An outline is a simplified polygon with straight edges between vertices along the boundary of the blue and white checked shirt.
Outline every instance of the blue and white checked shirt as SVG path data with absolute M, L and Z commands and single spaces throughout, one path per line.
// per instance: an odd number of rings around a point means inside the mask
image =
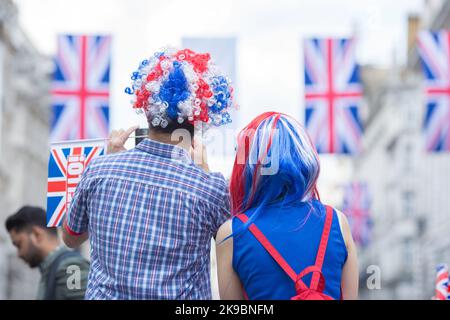
M 82 233 L 88 230 L 91 249 L 91 266 L 86 294 L 86 299 L 211 299 L 210 270 L 210 242 L 220 225 L 230 217 L 230 206 L 229 193 L 224 177 L 219 173 L 207 173 L 194 164 L 188 153 L 182 148 L 145 139 L 133 149 L 128 151 L 99 157 L 93 160 L 84 173 L 75 193 L 68 212 L 66 229 L 73 233 Z

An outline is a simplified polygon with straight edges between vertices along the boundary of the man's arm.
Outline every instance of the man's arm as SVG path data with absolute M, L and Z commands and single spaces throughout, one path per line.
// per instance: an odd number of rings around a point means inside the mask
M 65 219 L 64 217 L 62 238 L 64 243 L 70 248 L 77 248 L 82 244 L 88 239 L 88 232 L 85 232 L 80 234 L 73 231 L 67 226 L 67 216 Z
M 225 179 L 224 179 L 222 174 L 220 174 L 223 180 L 222 186 L 215 190 L 220 192 L 221 201 L 211 206 L 211 213 L 210 211 L 211 218 L 212 234 L 214 239 L 216 239 L 216 234 L 219 228 L 223 224 L 229 219 L 231 218 L 231 206 L 230 193 Z M 212 175 L 216 175 L 218 173 L 212 173 Z
M 65 244 L 71 248 L 77 248 L 88 239 L 87 224 L 88 224 L 87 211 L 87 194 L 90 192 L 87 178 L 89 166 L 83 174 L 80 182 L 77 187 L 69 209 L 64 219 L 62 237 Z M 137 126 L 133 126 L 126 130 L 115 130 L 109 135 L 106 153 L 108 154 L 125 151 L 124 145 L 131 134 L 133 132 L 139 127 Z
M 88 194 L 91 192 L 90 187 L 90 183 L 88 178 L 90 169 L 89 165 L 83 173 L 80 181 L 76 188 L 68 210 L 63 219 L 62 232 L 62 238 L 64 243 L 71 248 L 77 248 L 88 239 L 88 199 Z

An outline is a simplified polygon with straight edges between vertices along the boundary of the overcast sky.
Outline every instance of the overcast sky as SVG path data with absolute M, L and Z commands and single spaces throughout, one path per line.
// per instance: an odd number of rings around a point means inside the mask
M 286 112 L 303 121 L 302 84 L 301 38 L 313 36 L 356 36 L 358 41 L 358 59 L 361 64 L 390 65 L 395 57 L 400 64 L 405 58 L 407 17 L 408 13 L 420 13 L 424 0 L 279 0 L 271 1 L 255 0 L 217 1 L 209 0 L 187 1 L 171 0 L 167 1 L 133 0 L 16 0 L 20 22 L 28 36 L 41 52 L 51 55 L 56 51 L 56 34 L 61 33 L 108 33 L 113 35 L 113 58 L 111 92 L 111 120 L 113 128 L 124 127 L 136 123 L 145 124 L 145 120 L 137 116 L 130 107 L 129 98 L 124 92 L 124 88 L 129 85 L 129 76 L 140 61 L 162 46 L 169 45 L 179 46 L 183 36 L 196 37 L 235 36 L 238 42 L 237 52 L 240 116 L 237 125 L 241 127 L 257 114 L 269 110 Z

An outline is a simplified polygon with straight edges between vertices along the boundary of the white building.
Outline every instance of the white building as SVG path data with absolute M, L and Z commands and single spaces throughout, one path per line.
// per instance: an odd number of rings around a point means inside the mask
M 408 68 L 393 68 L 384 72 L 384 81 L 375 84 L 368 82 L 371 107 L 364 138 L 365 151 L 355 163 L 355 179 L 366 181 L 370 184 L 373 199 L 372 210 L 374 226 L 371 246 L 360 250 L 360 260 L 361 298 L 372 299 L 429 299 L 434 293 L 435 268 L 438 263 L 450 263 L 450 238 L 447 233 L 450 228 L 450 153 L 425 153 L 422 125 L 425 108 L 421 71 L 416 51 L 413 47 L 418 20 L 410 19 L 410 47 Z M 450 27 L 450 1 L 428 1 L 421 28 L 436 30 Z M 366 282 L 368 275 L 366 271 L 369 265 L 379 266 L 381 273 L 381 290 L 367 290 Z M 371 79 L 369 75 L 373 70 L 366 69 L 367 79 Z
M 0 209 L 0 299 L 33 299 L 36 294 L 39 271 L 30 269 L 26 264 L 17 258 L 16 249 L 12 246 L 4 225 L 6 217 L 25 204 L 46 206 L 46 184 L 48 155 L 49 105 L 49 98 L 48 93 L 52 62 L 38 53 L 22 31 L 17 22 L 17 9 L 11 0 L 0 0 Z

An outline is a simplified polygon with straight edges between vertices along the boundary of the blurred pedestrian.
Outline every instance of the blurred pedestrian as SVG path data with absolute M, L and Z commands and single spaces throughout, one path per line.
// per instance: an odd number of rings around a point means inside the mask
M 83 299 L 85 293 L 89 268 L 89 262 L 85 259 L 77 252 L 69 250 L 60 242 L 56 228 L 50 228 L 46 227 L 46 213 L 42 208 L 29 206 L 24 206 L 14 214 L 7 218 L 5 225 L 14 246 L 17 248 L 18 256 L 22 259 L 32 268 L 38 267 L 41 273 L 41 277 L 38 288 L 37 299 L 42 300 L 76 300 Z

